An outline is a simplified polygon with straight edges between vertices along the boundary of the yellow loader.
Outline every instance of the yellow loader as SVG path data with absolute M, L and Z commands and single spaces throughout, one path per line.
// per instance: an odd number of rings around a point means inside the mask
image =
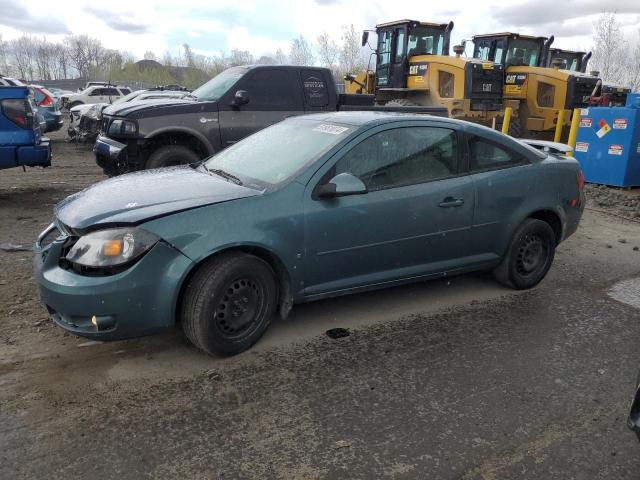
M 382 105 L 427 106 L 443 106 L 447 108 L 450 117 L 488 124 L 501 115 L 502 105 L 502 87 L 504 72 L 503 66 L 488 60 L 481 60 L 463 57 L 464 46 L 453 46 L 455 56 L 449 56 L 450 37 L 454 22 L 446 24 L 429 23 L 412 20 L 401 20 L 377 25 L 375 32 L 378 38 L 375 50 L 376 62 L 375 71 L 369 69 L 356 75 L 345 75 L 345 93 L 357 93 L 374 94 L 376 103 Z M 369 31 L 364 31 L 361 45 L 367 46 Z

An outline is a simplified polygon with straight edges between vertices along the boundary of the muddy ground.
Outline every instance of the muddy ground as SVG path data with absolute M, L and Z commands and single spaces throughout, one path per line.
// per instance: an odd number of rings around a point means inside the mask
M 262 341 L 250 351 L 230 359 L 209 358 L 191 347 L 178 330 L 145 339 L 99 344 L 67 335 L 48 321 L 33 284 L 30 252 L 0 252 L 0 478 L 124 478 L 386 478 L 509 479 L 515 478 L 640 479 L 640 445 L 624 424 L 640 361 L 640 314 L 637 299 L 640 271 L 640 223 L 588 209 L 577 234 L 560 246 L 550 276 L 534 291 L 516 293 L 498 286 L 489 275 L 475 274 L 298 306 L 287 321 L 276 321 Z M 0 243 L 30 244 L 50 220 L 52 206 L 63 197 L 103 178 L 87 147 L 69 145 L 55 134 L 53 168 L 0 171 Z M 589 187 L 590 206 L 632 218 L 637 192 Z M 332 327 L 349 328 L 351 336 L 331 341 L 323 332 Z

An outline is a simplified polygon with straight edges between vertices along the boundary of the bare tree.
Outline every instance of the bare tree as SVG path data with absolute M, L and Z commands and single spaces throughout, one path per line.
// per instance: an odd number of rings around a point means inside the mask
M 628 50 L 628 44 L 621 29 L 621 26 L 614 13 L 603 13 L 594 24 L 594 43 L 592 65 L 600 74 L 604 81 L 619 83 L 623 83 L 624 70 L 626 62 L 626 54 Z
M 195 57 L 193 52 L 189 44 L 185 43 L 183 45 L 183 59 L 182 66 L 190 67 L 194 67 L 195 65 Z
M 20 78 L 30 81 L 34 79 L 35 61 L 35 43 L 33 38 L 28 35 L 24 35 L 11 41 L 9 47 L 15 71 Z
M 229 57 L 228 64 L 230 66 L 248 65 L 254 63 L 254 57 L 249 51 L 245 51 L 236 49 L 232 49 Z
M 288 59 L 286 55 L 280 47 L 276 50 L 275 57 L 276 64 L 282 65 L 288 63 Z
M 317 37 L 317 46 L 319 61 L 321 65 L 330 69 L 335 73 L 339 65 L 340 55 L 340 48 L 334 40 L 325 32 Z
M 291 46 L 291 50 L 289 56 L 289 60 L 292 65 L 312 65 L 314 61 L 314 57 L 309 43 L 303 35 L 299 35 L 296 39 L 294 39 Z
M 352 24 L 349 26 L 343 26 L 342 40 L 342 44 L 339 57 L 341 73 L 356 73 L 364 69 L 366 65 L 362 52 L 361 39 L 355 29 L 354 25 Z
M 2 39 L 2 35 L 0 32 L 0 73 L 4 74 L 6 75 L 10 73 L 9 69 L 8 56 L 8 51 L 9 47 L 7 42 Z
M 629 63 L 628 76 L 626 86 L 630 88 L 632 92 L 640 91 L 640 29 L 637 34 L 635 45 L 632 52 L 630 52 L 630 57 L 631 61 Z
M 148 50 L 146 51 L 145 52 L 143 58 L 146 60 L 151 60 L 158 61 L 158 57 L 156 55 L 153 51 Z

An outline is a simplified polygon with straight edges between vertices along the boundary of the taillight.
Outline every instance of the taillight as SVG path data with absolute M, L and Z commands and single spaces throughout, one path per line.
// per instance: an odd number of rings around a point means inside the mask
M 38 106 L 40 106 L 44 107 L 49 106 L 53 104 L 53 100 L 51 96 L 48 95 L 45 91 L 41 89 L 36 89 L 43 95 L 43 99 L 38 103 Z
M 583 174 L 582 170 L 579 170 L 578 172 L 577 179 L 577 183 L 579 191 L 583 191 L 584 190 L 585 182 L 584 174 Z
M 27 99 L 5 99 L 0 102 L 3 114 L 12 122 L 21 127 L 27 129 L 33 127 L 33 113 Z

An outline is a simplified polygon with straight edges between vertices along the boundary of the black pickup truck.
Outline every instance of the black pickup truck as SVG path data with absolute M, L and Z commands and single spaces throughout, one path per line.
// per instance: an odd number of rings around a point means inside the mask
M 255 65 L 229 68 L 183 99 L 162 99 L 128 103 L 107 107 L 102 114 L 101 134 L 97 138 L 94 148 L 97 163 L 110 176 L 137 170 L 197 162 L 257 131 L 290 116 L 337 110 L 375 110 L 420 113 L 447 116 L 447 108 L 431 107 L 375 106 L 373 95 L 338 95 L 331 72 L 324 68 L 291 66 Z

